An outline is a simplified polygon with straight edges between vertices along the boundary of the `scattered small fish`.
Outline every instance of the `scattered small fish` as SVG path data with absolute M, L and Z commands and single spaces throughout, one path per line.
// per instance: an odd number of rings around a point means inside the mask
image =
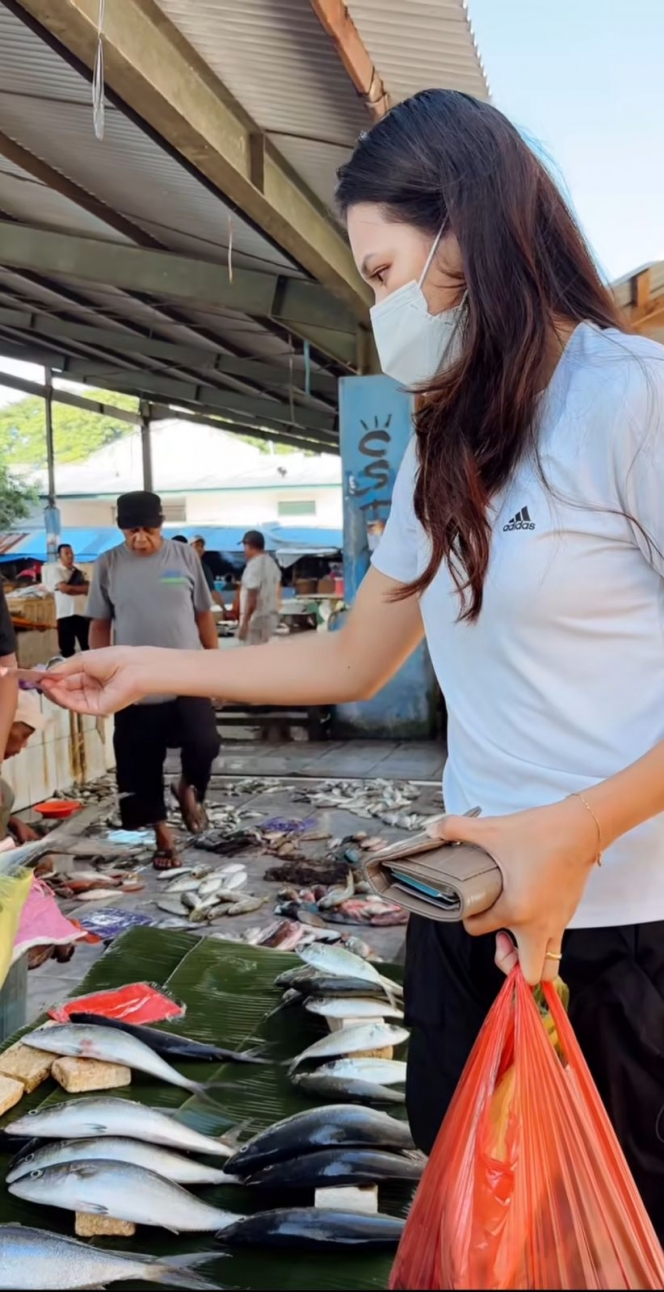
M 354 1026 L 345 1027 L 340 1030 L 321 1037 L 293 1060 L 289 1068 L 291 1072 L 303 1062 L 336 1055 L 349 1055 L 355 1051 L 364 1052 L 399 1045 L 408 1039 L 409 1033 L 406 1029 L 385 1023 L 368 1022 Z
M 182 916 L 186 914 L 186 909 L 178 895 L 170 897 L 166 895 L 157 899 L 156 904 L 159 909 L 173 916 Z
M 245 875 L 246 871 L 246 867 L 240 863 L 229 863 L 219 868 L 218 873 L 227 876 L 240 873 Z
M 133 1253 L 99 1249 L 65 1236 L 17 1224 L 0 1225 L 0 1289 L 27 1292 L 34 1289 L 51 1289 L 55 1292 L 100 1287 L 116 1282 L 148 1281 L 172 1288 L 211 1290 L 218 1286 L 195 1274 L 192 1267 L 211 1259 L 209 1252 L 171 1258 L 150 1257 Z
M 184 1076 L 136 1037 L 116 1029 L 90 1024 L 67 1024 L 42 1027 L 24 1037 L 25 1043 L 44 1051 L 81 1058 L 91 1058 L 102 1061 L 121 1064 L 197 1094 L 206 1094 L 205 1085 Z
M 105 901 L 111 899 L 116 899 L 119 895 L 118 888 L 113 888 L 93 887 L 76 894 L 76 901 Z
M 177 867 L 177 879 L 178 881 L 184 877 L 193 875 L 201 877 L 206 872 L 199 867 Z M 176 882 L 173 878 L 173 871 L 166 868 L 166 870 L 155 872 L 154 878 L 158 881 L 163 882 L 167 884 L 167 889 L 170 889 L 171 885 Z
M 305 1094 L 313 1098 L 345 1099 L 351 1102 L 386 1103 L 405 1104 L 405 1094 L 383 1085 L 361 1079 L 343 1078 L 330 1075 L 321 1075 L 319 1070 L 315 1072 L 297 1074 L 292 1077 L 293 1082 Z
M 366 1250 L 376 1250 L 397 1245 L 402 1235 L 405 1222 L 401 1219 L 379 1213 L 367 1215 L 315 1207 L 302 1208 L 287 1208 L 264 1212 L 244 1218 L 222 1231 L 218 1241 L 224 1246 L 273 1247 L 321 1250 L 330 1247 L 349 1246 Z
M 166 891 L 167 895 L 180 893 L 181 894 L 198 891 L 200 886 L 201 881 L 193 874 L 189 874 L 184 876 L 179 876 L 168 884 Z
M 227 1172 L 242 1176 L 268 1165 L 281 1163 L 294 1156 L 340 1146 L 370 1147 L 402 1151 L 414 1148 L 408 1124 L 380 1111 L 346 1103 L 326 1106 L 301 1112 L 283 1120 L 260 1132 L 241 1146 L 226 1165 Z
M 347 1019 L 394 1018 L 403 1019 L 404 1013 L 386 1000 L 381 1001 L 370 998 L 355 997 L 351 999 L 346 998 L 322 997 L 306 999 L 304 1007 L 307 1011 L 327 1018 Z
M 346 883 L 342 886 L 334 887 L 330 889 L 326 895 L 319 900 L 318 905 L 321 910 L 331 910 L 347 900 L 353 897 L 355 890 L 355 883 L 352 870 L 348 869 Z
M 426 1160 L 418 1154 L 407 1155 L 356 1147 L 342 1147 L 314 1152 L 265 1166 L 243 1179 L 243 1184 L 249 1187 L 268 1188 L 272 1189 L 372 1185 L 384 1181 L 399 1180 L 418 1181 L 422 1174 Z
M 250 913 L 259 909 L 266 903 L 268 899 L 267 895 L 262 897 L 253 897 L 249 896 L 227 906 L 226 913 L 230 916 L 236 916 Z
M 173 1182 L 185 1185 L 202 1185 L 237 1184 L 237 1179 L 219 1168 L 211 1167 L 169 1149 L 130 1138 L 102 1137 L 48 1142 L 16 1156 L 5 1179 L 8 1185 L 35 1170 L 41 1170 L 68 1162 L 108 1160 L 133 1164 L 152 1171 Z
M 197 1061 L 232 1062 L 259 1064 L 267 1063 L 266 1059 L 258 1058 L 256 1050 L 238 1052 L 170 1032 L 142 1025 L 132 1024 L 124 1020 L 103 1018 L 93 1014 L 76 1012 L 71 1015 L 71 1021 L 77 1023 L 98 1024 L 124 1032 L 142 1042 L 162 1057 L 191 1059 Z
M 175 1233 L 219 1230 L 237 1221 L 238 1216 L 208 1204 L 178 1185 L 149 1170 L 124 1162 L 90 1160 L 82 1162 L 69 1162 L 33 1171 L 15 1181 L 9 1188 L 10 1194 L 35 1203 L 74 1211 L 109 1216 L 132 1223 L 163 1227 Z

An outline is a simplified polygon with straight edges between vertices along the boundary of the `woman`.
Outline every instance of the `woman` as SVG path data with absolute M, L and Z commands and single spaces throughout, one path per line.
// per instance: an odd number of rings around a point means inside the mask
M 518 957 L 531 984 L 561 974 L 570 987 L 572 1020 L 660 1238 L 664 1238 L 664 1117 L 664 557 L 664 350 L 648 340 L 627 336 L 567 207 L 545 169 L 501 113 L 458 93 L 430 90 L 400 105 L 363 136 L 339 178 L 339 199 L 358 266 L 375 291 L 374 332 L 384 371 L 420 392 L 414 439 L 397 479 L 390 522 L 344 630 L 225 654 L 127 650 L 95 652 L 65 665 L 49 683 L 55 699 L 84 711 L 108 712 L 155 691 L 224 696 L 230 701 L 318 704 L 367 697 L 378 691 L 425 635 L 449 711 L 449 754 L 444 789 L 449 815 L 438 831 L 443 839 L 481 843 L 502 866 L 505 891 L 492 910 L 457 928 L 413 917 L 409 927 L 406 984 L 411 1044 L 407 1102 L 415 1139 L 428 1152 L 473 1042 L 502 980 L 493 958 L 499 929 L 496 956 L 503 971 Z M 477 802 L 485 811 L 478 821 L 460 816 Z

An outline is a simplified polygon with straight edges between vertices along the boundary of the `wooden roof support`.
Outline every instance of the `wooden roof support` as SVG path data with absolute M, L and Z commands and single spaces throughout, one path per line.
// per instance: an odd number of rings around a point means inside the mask
M 367 324 L 370 294 L 358 275 L 346 240 L 322 207 L 269 141 L 265 140 L 262 167 L 262 191 L 255 181 L 261 179 L 255 139 L 258 127 L 153 0 L 122 0 L 122 4 L 107 4 L 104 28 L 105 80 L 109 90 L 216 187 L 252 223 L 348 307 L 359 323 Z M 99 0 L 12 0 L 90 70 L 94 66 L 97 43 Z
M 352 82 L 374 118 L 379 119 L 390 109 L 389 95 L 354 23 L 343 0 L 310 0 L 311 5 L 322 26 L 333 42 L 340 58 Z

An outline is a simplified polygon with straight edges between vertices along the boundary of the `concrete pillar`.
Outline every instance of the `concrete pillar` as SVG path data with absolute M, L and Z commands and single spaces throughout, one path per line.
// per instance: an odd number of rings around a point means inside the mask
M 141 436 L 142 460 L 143 490 L 153 492 L 153 475 L 150 414 L 149 406 L 140 406 L 141 422 L 140 426 Z
M 351 605 L 369 566 L 371 553 L 379 541 L 381 531 L 388 517 L 395 478 L 412 432 L 412 399 L 390 378 L 380 375 L 343 378 L 340 382 L 340 440 L 342 463 L 344 522 L 344 574 L 347 603 Z M 426 647 L 422 645 L 378 695 L 369 701 L 338 706 L 336 712 L 336 730 L 339 735 L 361 735 L 367 738 L 422 739 L 434 734 L 437 688 Z

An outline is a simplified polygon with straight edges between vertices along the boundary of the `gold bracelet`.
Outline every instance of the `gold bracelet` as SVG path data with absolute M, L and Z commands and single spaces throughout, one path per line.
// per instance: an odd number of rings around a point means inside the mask
M 582 793 L 578 792 L 574 792 L 567 797 L 575 797 L 580 800 L 593 819 L 597 830 L 598 851 L 594 863 L 601 867 L 602 861 L 602 840 L 600 823 L 596 814 L 592 807 Z

